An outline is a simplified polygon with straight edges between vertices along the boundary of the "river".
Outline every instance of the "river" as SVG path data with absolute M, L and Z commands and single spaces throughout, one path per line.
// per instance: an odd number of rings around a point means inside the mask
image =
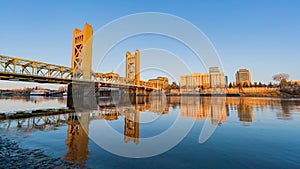
M 8 120 L 0 120 L 0 168 L 10 167 L 23 168 L 69 168 L 151 168 L 186 168 L 190 169 L 213 168 L 231 169 L 236 168 L 291 168 L 300 168 L 300 99 L 291 99 L 239 97 L 186 97 L 164 97 L 138 98 L 134 101 L 117 104 L 108 100 L 102 101 L 95 110 L 87 111 L 78 110 L 76 113 Z M 18 111 L 66 107 L 66 97 L 7 97 L 0 99 L 0 113 L 8 113 Z

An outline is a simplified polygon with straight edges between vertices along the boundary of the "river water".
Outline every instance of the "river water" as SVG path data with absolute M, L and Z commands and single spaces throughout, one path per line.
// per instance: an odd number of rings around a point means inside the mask
M 262 98 L 247 98 L 223 97 L 219 98 L 201 97 L 186 97 L 148 98 L 138 98 L 133 101 L 117 104 L 110 100 L 100 100 L 97 109 L 84 112 L 79 110 L 75 113 L 22 119 L 0 121 L 0 142 L 2 141 L 0 168 L 5 167 L 4 161 L 10 161 L 18 157 L 18 151 L 8 151 L 10 145 L 7 145 L 3 142 L 12 142 L 11 146 L 17 144 L 19 149 L 23 152 L 31 151 L 43 154 L 44 163 L 41 155 L 33 156 L 35 165 L 47 167 L 54 168 L 66 167 L 77 168 L 187 168 L 220 168 L 224 169 L 243 168 L 300 168 L 300 100 L 294 99 Z M 61 108 L 66 107 L 66 98 L 62 97 L 53 98 L 47 97 L 9 97 L 0 99 L 0 113 L 7 113 L 22 110 L 28 110 L 48 108 Z M 22 160 L 8 166 L 22 167 Z M 26 168 L 35 167 L 27 161 Z M 4 156 L 4 149 L 9 152 Z M 53 162 L 50 163 L 45 162 L 45 159 Z

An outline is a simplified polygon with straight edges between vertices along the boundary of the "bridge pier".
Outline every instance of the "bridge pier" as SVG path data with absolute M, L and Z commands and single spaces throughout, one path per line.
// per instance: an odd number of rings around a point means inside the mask
M 139 103 L 141 99 L 148 99 L 148 97 L 153 90 L 153 89 L 149 88 L 132 86 L 125 86 L 127 87 L 121 86 L 102 86 L 105 88 L 109 88 L 110 87 L 115 88 L 119 88 L 118 93 L 118 94 L 112 92 L 115 90 L 110 90 L 106 89 L 100 90 L 101 86 L 100 88 L 99 82 L 73 82 L 68 85 L 67 107 L 71 109 L 96 109 L 98 104 L 99 99 L 103 97 L 111 97 L 111 98 L 120 100 L 123 104 L 123 102 L 127 102 L 133 104 Z M 142 95 L 145 98 L 141 98 Z
M 136 95 L 139 96 L 145 96 L 146 95 L 146 91 L 144 87 L 142 88 L 137 87 L 136 90 Z
M 84 83 L 70 83 L 68 86 L 67 105 L 68 108 L 75 109 L 95 109 L 97 106 L 97 102 L 96 98 L 95 93 L 98 89 L 98 84 L 94 82 L 88 82 Z

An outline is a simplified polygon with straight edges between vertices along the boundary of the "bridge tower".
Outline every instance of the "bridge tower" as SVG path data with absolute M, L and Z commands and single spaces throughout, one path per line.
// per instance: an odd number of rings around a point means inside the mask
M 93 31 L 92 26 L 86 23 L 83 30 L 82 30 L 75 28 L 73 34 L 72 58 L 71 66 L 73 70 L 73 78 L 76 78 L 91 79 L 92 73 L 92 39 Z
M 75 28 L 73 34 L 72 57 L 71 67 L 73 71 L 72 74 L 72 78 L 78 79 L 82 79 L 91 80 L 92 76 L 92 41 L 93 31 L 92 26 L 86 23 L 84 26 L 83 30 L 82 30 Z M 91 104 L 84 104 L 88 102 L 93 104 L 94 103 L 92 99 L 92 97 L 84 97 L 88 94 L 87 93 L 91 91 L 91 87 L 94 87 L 93 84 L 85 84 L 87 85 L 79 84 L 74 84 L 70 83 L 68 86 L 68 99 L 67 106 L 70 108 L 74 108 L 74 104 L 73 99 L 75 96 L 75 100 L 79 103 L 76 103 L 81 105 L 79 106 L 84 106 L 84 107 L 89 105 Z
M 139 85 L 140 83 L 140 51 L 136 49 L 134 54 L 131 54 L 128 50 L 126 53 L 126 78 L 134 81 L 136 85 Z

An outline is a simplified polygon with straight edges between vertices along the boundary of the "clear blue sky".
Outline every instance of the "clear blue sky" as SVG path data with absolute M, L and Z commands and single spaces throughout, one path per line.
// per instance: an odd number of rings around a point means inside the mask
M 126 15 L 143 12 L 160 12 L 172 14 L 187 20 L 192 23 L 205 33 L 214 45 L 221 59 L 225 72 L 229 77 L 229 81 L 234 81 L 234 74 L 240 68 L 247 68 L 252 72 L 252 81 L 261 81 L 266 83 L 272 80 L 272 75 L 279 73 L 286 73 L 290 75 L 290 79 L 300 79 L 300 54 L 299 50 L 300 40 L 300 0 L 230 0 L 184 1 L 163 1 L 147 0 L 125 1 L 120 0 L 90 1 L 65 1 L 53 0 L 49 1 L 29 0 L 24 1 L 8 0 L 2 0 L 0 3 L 1 14 L 0 19 L 0 54 L 63 65 L 70 66 L 71 58 L 72 35 L 74 27 L 81 28 L 86 22 L 92 25 L 95 31 L 113 20 Z M 0 81 L 0 89 L 6 86 L 10 83 L 4 83 Z M 123 55 L 117 57 L 125 57 L 125 51 L 119 51 Z M 133 45 L 130 51 L 136 47 Z M 199 72 L 203 71 L 199 68 Z

